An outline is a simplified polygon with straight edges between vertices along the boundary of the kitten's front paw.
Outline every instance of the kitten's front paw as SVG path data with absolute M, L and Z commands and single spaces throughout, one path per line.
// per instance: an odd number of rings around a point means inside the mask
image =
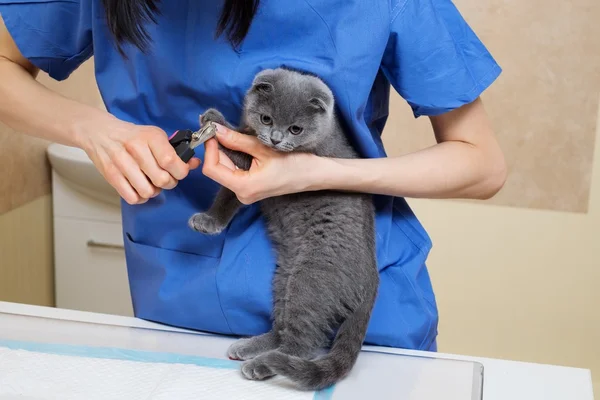
M 190 228 L 198 232 L 206 234 L 218 234 L 222 232 L 225 227 L 220 224 L 215 218 L 208 214 L 202 213 L 196 213 L 189 219 L 188 224 Z
M 272 371 L 268 366 L 263 360 L 263 357 L 260 356 L 256 358 L 249 361 L 243 362 L 241 370 L 242 374 L 246 379 L 253 380 L 263 380 L 271 377 L 275 375 Z
M 226 122 L 224 117 L 221 112 L 215 109 L 212 108 L 207 110 L 204 114 L 202 114 L 200 118 L 200 122 L 203 127 L 207 122 L 212 122 L 225 126 Z

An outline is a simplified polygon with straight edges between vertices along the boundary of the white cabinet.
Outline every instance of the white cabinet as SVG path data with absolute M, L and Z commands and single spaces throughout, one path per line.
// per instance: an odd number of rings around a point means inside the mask
M 63 308 L 129 316 L 133 315 L 129 290 L 120 224 L 116 223 L 99 222 L 82 219 L 59 217 L 55 219 L 55 232 L 59 233 L 55 238 L 55 280 L 57 306 Z
M 49 154 L 53 169 L 52 173 L 56 307 L 118 315 L 133 316 L 123 243 L 119 196 L 108 186 L 102 188 L 101 176 L 94 168 L 90 161 L 83 159 L 80 153 L 74 163 L 79 163 L 78 176 L 69 172 L 69 158 L 78 150 L 54 144 Z M 88 181 L 95 182 L 91 188 L 86 186 Z M 94 194 L 99 190 L 104 191 L 98 197 Z M 98 174 L 89 178 L 85 174 Z

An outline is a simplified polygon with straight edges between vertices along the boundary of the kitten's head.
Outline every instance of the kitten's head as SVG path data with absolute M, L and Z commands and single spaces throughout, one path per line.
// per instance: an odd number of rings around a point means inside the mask
M 260 72 L 256 77 L 245 99 L 244 116 L 246 124 L 251 128 L 262 143 L 276 150 L 285 152 L 300 151 L 312 152 L 328 139 L 334 111 L 334 98 L 332 92 L 323 81 L 316 77 L 287 69 L 279 68 Z

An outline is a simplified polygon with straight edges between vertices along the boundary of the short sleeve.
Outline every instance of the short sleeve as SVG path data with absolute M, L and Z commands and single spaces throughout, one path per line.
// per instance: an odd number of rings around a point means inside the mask
M 0 0 L 0 13 L 8 30 L 15 41 L 22 54 L 36 66 L 56 80 L 64 80 L 78 67 L 93 54 L 91 1 L 81 0 Z
M 415 117 L 439 115 L 474 101 L 501 74 L 501 69 L 489 52 L 469 26 L 451 0 L 396 0 L 391 9 L 390 37 L 382 61 L 382 69 L 392 85 L 411 107 Z

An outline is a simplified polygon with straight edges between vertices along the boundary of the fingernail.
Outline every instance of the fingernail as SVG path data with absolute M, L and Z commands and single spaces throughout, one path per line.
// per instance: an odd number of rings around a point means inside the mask
M 215 123 L 216 131 L 217 131 L 217 135 L 223 137 L 221 136 L 225 136 L 227 133 L 227 129 L 223 126 L 219 124 Z

